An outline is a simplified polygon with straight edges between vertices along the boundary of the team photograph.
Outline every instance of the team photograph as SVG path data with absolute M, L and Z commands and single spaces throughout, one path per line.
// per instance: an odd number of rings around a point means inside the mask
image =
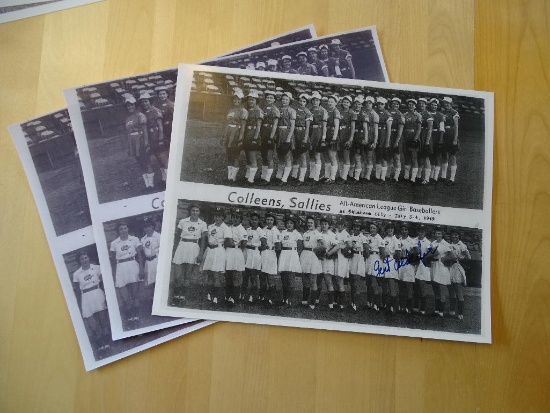
M 336 35 L 326 36 L 273 47 L 266 49 L 231 55 L 201 62 L 206 65 L 254 70 L 318 76 L 369 80 L 383 82 L 389 81 L 375 28 L 371 27 Z
M 189 99 L 180 177 L 182 181 L 338 196 L 459 208 L 483 209 L 486 135 L 485 134 L 485 98 L 477 97 L 312 81 L 299 77 L 283 78 L 202 71 L 194 71 Z M 309 59 L 306 53 L 298 53 L 300 58 Z
M 174 230 L 174 241 L 168 298 L 168 307 L 255 315 L 387 326 L 479 335 L 481 328 L 482 231 L 478 229 L 360 218 L 356 216 L 325 214 L 194 201 L 180 199 Z
M 31 155 L 34 169 L 38 175 L 42 192 L 45 198 L 56 235 L 60 236 L 91 225 L 91 220 L 85 186 L 77 148 L 68 112 L 67 110 L 62 110 L 20 124 L 19 127 L 27 144 L 28 150 Z
M 160 244 L 160 231 L 162 224 L 162 211 L 158 211 L 106 222 L 103 224 L 109 255 L 111 268 L 122 325 L 124 331 L 137 329 L 168 321 L 164 318 L 151 315 L 153 297 L 157 274 L 158 255 Z

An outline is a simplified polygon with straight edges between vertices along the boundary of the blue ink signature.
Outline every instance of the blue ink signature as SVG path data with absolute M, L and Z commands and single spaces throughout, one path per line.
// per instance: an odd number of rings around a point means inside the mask
M 382 260 L 376 260 L 373 265 L 373 270 L 376 271 L 376 277 L 378 278 L 391 271 L 391 266 L 393 261 L 393 267 L 396 272 L 402 267 L 414 264 L 409 261 L 408 256 L 410 251 L 405 249 L 405 257 L 397 260 L 393 258 L 387 257 Z M 421 254 L 421 245 L 419 241 L 418 245 L 419 251 L 418 259 L 424 266 L 428 266 L 423 260 L 426 256 L 430 254 L 434 254 L 437 250 L 438 246 L 433 249 L 430 245 L 427 249 L 425 254 Z

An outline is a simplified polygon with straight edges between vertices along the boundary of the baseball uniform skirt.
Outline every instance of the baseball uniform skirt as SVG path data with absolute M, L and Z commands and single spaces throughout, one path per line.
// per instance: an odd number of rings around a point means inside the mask
M 261 271 L 266 274 L 275 275 L 277 274 L 278 267 L 277 262 L 277 258 L 276 254 L 274 250 L 264 250 L 261 254 Z M 298 262 L 299 265 L 299 259 Z
M 362 255 L 361 253 L 354 253 L 353 257 L 350 259 L 349 266 L 349 270 L 350 274 L 354 275 L 358 275 L 362 277 L 365 277 L 365 260 Z
M 174 255 L 172 262 L 179 265 L 182 264 L 197 264 L 197 258 L 199 254 L 200 250 L 198 243 L 180 241 Z
M 366 260 L 365 264 L 366 268 L 366 274 L 376 276 L 377 272 L 374 268 L 375 262 L 379 262 L 379 265 L 383 264 L 380 262 L 381 260 L 380 255 L 377 253 L 371 253 Z
M 103 291 L 99 288 L 90 291 L 82 293 L 82 318 L 89 318 L 94 314 L 107 308 L 106 303 L 105 295 Z
M 116 277 L 115 286 L 119 288 L 128 285 L 126 284 L 134 283 L 139 281 L 139 266 L 136 260 L 128 261 L 127 262 L 117 263 L 116 272 L 115 279 Z
M 344 257 L 340 251 L 338 251 L 338 253 L 337 257 L 335 261 L 335 275 L 344 278 L 349 278 L 350 271 L 349 270 L 349 265 L 350 261 L 349 259 Z
M 449 269 L 450 273 L 450 277 L 451 283 L 461 284 L 466 285 L 466 280 L 465 271 L 463 267 L 458 263 L 454 263 Z
M 451 277 L 450 273 L 449 268 L 444 265 L 441 261 L 436 261 L 431 263 L 431 277 L 432 281 L 442 285 L 449 285 L 451 282 Z
M 384 276 L 386 277 L 384 278 L 389 278 L 398 280 L 399 278 L 399 272 L 397 268 L 396 270 L 396 266 L 399 262 L 395 260 L 390 257 L 389 262 L 389 264 L 383 263 L 387 270 L 388 264 L 389 266 L 389 272 L 386 272 Z
M 226 248 L 226 263 L 225 267 L 226 271 L 245 271 L 245 261 L 243 251 L 239 248 Z
M 411 264 L 407 264 L 401 267 L 400 267 L 398 271 L 399 275 L 399 279 L 400 281 L 409 282 L 414 282 L 415 280 L 415 269 L 413 265 Z
M 248 269 L 261 270 L 262 268 L 262 262 L 261 255 L 259 250 L 247 249 L 247 251 L 245 263 L 245 267 Z
M 219 246 L 215 248 L 207 248 L 204 262 L 203 267 L 203 271 L 221 272 L 225 272 L 226 256 L 226 252 L 224 246 Z
M 155 283 L 157 271 L 158 257 L 151 260 L 147 260 L 145 261 L 146 281 L 146 285 L 148 286 Z
M 323 269 L 320 261 L 317 257 L 313 251 L 305 250 L 301 254 L 300 259 L 301 265 L 301 269 L 302 273 L 307 274 L 321 274 Z
M 430 268 L 425 265 L 421 260 L 416 267 L 415 278 L 416 279 L 429 282 L 431 281 L 431 275 Z
M 323 259 L 325 260 L 321 260 L 322 269 L 322 273 L 324 274 L 335 275 L 335 259 Z
M 302 273 L 302 267 L 299 256 L 297 250 L 282 250 L 279 259 L 279 266 L 278 268 L 279 272 L 287 272 Z

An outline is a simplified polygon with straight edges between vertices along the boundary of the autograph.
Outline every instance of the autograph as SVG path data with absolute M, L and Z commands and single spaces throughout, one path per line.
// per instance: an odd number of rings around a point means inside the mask
M 415 265 L 409 261 L 409 250 L 405 250 L 405 257 L 397 260 L 391 257 L 387 257 L 382 260 L 376 260 L 373 265 L 373 270 L 376 271 L 376 277 L 382 277 L 386 273 L 391 271 L 391 266 L 393 261 L 393 268 L 397 271 L 402 267 L 409 265 Z M 418 257 L 418 261 L 424 265 L 424 266 L 428 266 L 423 260 L 427 255 L 436 253 L 438 246 L 433 249 L 431 245 L 427 248 L 426 253 L 422 254 L 421 249 L 421 245 L 419 241 L 418 246 L 419 251 Z

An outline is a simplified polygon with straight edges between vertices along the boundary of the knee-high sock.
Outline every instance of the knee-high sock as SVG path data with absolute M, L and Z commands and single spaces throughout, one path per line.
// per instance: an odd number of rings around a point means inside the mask
M 381 174 L 382 166 L 381 164 L 376 164 L 375 169 L 375 175 L 376 179 L 380 179 L 381 178 Z
M 338 170 L 338 165 L 336 164 L 337 165 L 332 165 L 330 169 L 330 179 L 334 181 L 336 178 L 336 177 Z
M 299 170 L 299 180 L 300 182 L 304 182 L 305 176 L 307 171 L 307 167 L 301 167 Z
M 254 177 L 257 170 L 257 168 L 255 167 L 250 167 L 249 172 L 248 182 L 253 183 L 254 181 Z
M 156 174 L 152 173 L 148 173 L 150 174 L 147 174 L 150 187 L 154 187 L 154 175 Z
M 382 166 L 381 169 L 380 179 L 382 179 L 382 181 L 385 181 L 386 175 L 388 168 L 389 167 Z
M 282 179 L 283 182 L 287 182 L 289 176 L 292 168 L 290 167 L 284 167 L 284 169 Z
M 401 168 L 395 168 L 394 175 L 394 179 L 397 180 L 399 179 L 400 171 L 401 173 Z
M 429 181 L 431 174 L 431 168 L 425 168 L 424 173 L 424 179 L 425 181 Z
M 228 166 L 227 169 L 228 173 L 227 171 L 227 179 L 230 180 L 232 179 L 233 167 L 234 166 Z
M 439 174 L 440 170 L 440 168 L 441 167 L 437 166 L 434 169 L 434 178 L 437 182 Z
M 448 163 L 443 163 L 441 167 L 441 177 L 442 179 L 446 179 L 447 175 Z
M 404 172 L 404 179 L 407 180 L 409 179 L 409 177 L 411 166 L 409 165 L 405 165 Z
M 298 177 L 299 165 L 293 165 L 291 174 L 292 178 L 297 179 Z
M 314 180 L 319 181 L 321 169 L 321 162 L 317 162 L 315 165 L 315 173 Z
M 329 178 L 330 177 L 331 169 L 331 164 L 327 162 L 325 162 L 324 171 L 324 176 L 325 178 Z
M 452 165 L 450 168 L 450 180 L 454 182 L 455 180 L 456 173 L 457 169 L 457 167 L 456 165 Z
M 372 170 L 374 169 L 374 165 L 370 164 L 368 166 L 367 164 L 366 172 L 365 176 L 367 180 L 371 180 L 371 178 Z
M 348 180 L 347 179 L 350 169 L 350 165 L 348 164 L 344 164 L 342 167 L 342 175 L 341 175 L 344 180 Z
M 362 170 L 359 166 L 356 166 L 354 172 L 354 176 L 353 174 L 354 179 L 359 180 L 361 176 Z
M 166 181 L 167 179 L 167 169 L 165 168 L 160 168 L 162 177 L 162 181 Z M 451 166 L 451 170 L 452 172 L 452 168 Z M 455 168 L 456 170 L 456 167 Z
M 310 173 L 309 177 L 313 179 L 315 176 L 316 163 L 313 161 L 311 161 L 310 164 Z
M 247 179 L 248 181 L 249 175 L 250 167 L 248 164 L 246 167 L 245 179 Z
M 262 165 L 261 170 L 261 179 L 265 179 L 267 172 L 267 167 L 266 165 Z
M 150 186 L 149 181 L 148 174 L 143 174 L 143 178 L 146 188 L 149 188 Z
M 277 171 L 276 176 L 277 179 L 282 179 L 282 178 L 284 171 L 284 165 L 279 164 L 277 167 Z
M 265 180 L 269 182 L 273 173 L 273 168 L 268 168 L 266 171 L 266 173 Z
M 413 183 L 416 179 L 418 171 L 418 168 L 414 168 L 413 166 L 411 173 L 411 181 L 413 181 Z

